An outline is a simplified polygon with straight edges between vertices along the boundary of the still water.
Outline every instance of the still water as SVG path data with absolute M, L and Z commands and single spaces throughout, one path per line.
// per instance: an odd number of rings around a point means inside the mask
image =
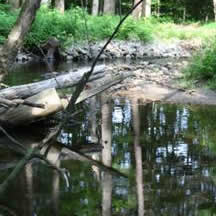
M 97 139 L 95 131 L 100 130 L 101 140 L 105 145 L 104 150 L 89 155 L 127 175 L 127 179 L 119 174 L 114 175 L 86 162 L 76 161 L 68 158 L 60 162 L 59 166 L 69 171 L 67 180 L 55 171 L 36 161 L 27 165 L 21 174 L 10 187 L 0 202 L 1 215 L 53 215 L 68 216 L 101 215 L 105 216 L 114 215 L 204 215 L 216 215 L 216 169 L 215 165 L 216 159 L 216 143 L 215 138 L 216 122 L 216 107 L 208 107 L 159 104 L 155 103 L 145 105 L 139 104 L 139 101 L 130 101 L 126 99 L 118 99 L 104 103 L 103 97 L 95 110 L 87 109 L 84 115 L 80 115 L 76 120 L 81 120 L 81 124 L 75 128 L 64 128 L 59 138 L 60 141 L 72 146 L 81 143 L 86 143 Z M 0 177 L 1 181 L 10 173 L 11 156 L 9 152 L 2 153 Z M 94 128 L 95 120 L 97 121 L 97 129 Z
M 37 160 L 29 163 L 0 200 L 0 215 L 37 216 L 131 216 L 196 216 L 209 216 L 216 215 L 216 107 L 208 106 L 177 105 L 153 103 L 143 104 L 138 100 L 130 100 L 126 98 L 108 99 L 103 94 L 90 100 L 87 104 L 82 105 L 83 111 L 61 131 L 57 141 L 76 148 L 94 145 L 104 145 L 102 150 L 88 153 L 88 156 L 99 161 L 107 166 L 111 166 L 116 170 L 115 174 L 90 163 L 72 159 L 56 144 L 55 148 L 51 151 L 51 159 L 57 162 L 57 166 L 67 170 L 67 176 L 62 175 Z M 11 171 L 18 159 L 9 151 L 4 148 L 4 144 L 9 141 L 2 135 L 0 135 L 0 171 L 0 183 Z M 13 136 L 24 144 L 33 145 L 47 132 L 47 126 L 40 125 L 17 132 L 10 132 Z M 59 163 L 58 157 L 63 158 Z

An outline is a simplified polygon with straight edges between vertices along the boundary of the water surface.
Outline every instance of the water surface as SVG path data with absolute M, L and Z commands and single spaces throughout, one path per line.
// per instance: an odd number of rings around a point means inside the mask
M 216 211 L 216 181 L 215 155 L 216 147 L 215 139 L 216 119 L 216 107 L 187 106 L 179 105 L 159 104 L 155 103 L 143 105 L 136 101 L 130 101 L 126 99 L 118 99 L 107 102 L 103 97 L 94 99 L 94 109 L 89 105 L 85 113 L 76 118 L 81 122 L 75 129 L 69 126 L 62 131 L 59 141 L 72 146 L 84 144 L 100 140 L 105 146 L 102 152 L 95 152 L 91 156 L 127 175 L 128 179 L 119 175 L 114 175 L 86 162 L 76 161 L 68 159 L 60 162 L 59 166 L 69 171 L 68 181 L 56 172 L 45 165 L 36 161 L 28 164 L 0 201 L 1 214 L 6 215 L 59 215 L 63 216 L 72 215 L 101 215 L 105 216 L 112 215 L 203 215 L 214 215 Z M 2 169 L 0 174 L 1 182 L 8 175 L 11 169 L 5 169 L 4 165 L 10 163 L 11 153 L 2 149 L 1 165 Z M 27 134 L 25 139 L 30 140 Z M 35 134 L 32 139 L 36 139 Z M 57 150 L 55 154 L 60 154 Z
M 41 216 L 111 216 L 133 216 L 137 215 L 168 216 L 176 215 L 183 216 L 209 216 L 216 215 L 216 115 L 216 107 L 210 106 L 177 105 L 153 103 L 143 104 L 138 100 L 131 101 L 126 98 L 119 98 L 111 101 L 105 97 L 106 93 L 90 100 L 83 105 L 79 105 L 84 111 L 71 120 L 69 124 L 63 128 L 57 141 L 74 148 L 86 147 L 86 151 L 95 152 L 88 155 L 106 165 L 114 168 L 116 172 L 110 172 L 103 168 L 92 165 L 92 163 L 75 160 L 61 153 L 62 149 L 57 142 L 49 152 L 51 161 L 59 167 L 67 170 L 65 177 L 57 172 L 38 160 L 33 161 L 27 165 L 23 171 L 10 186 L 4 196 L 0 198 L 0 215 Z M 40 80 L 47 76 L 48 69 L 45 64 L 36 63 L 19 67 L 5 79 L 9 85 L 17 85 Z M 22 129 L 17 132 L 13 130 L 9 133 L 26 146 L 33 146 L 43 138 L 52 125 L 46 123 Z M 12 142 L 1 134 L 0 139 L 1 154 L 0 163 L 0 183 L 7 177 L 20 158 L 4 146 Z M 69 63 L 61 65 L 54 65 L 55 71 L 64 71 L 73 69 L 78 67 Z M 103 150 L 99 152 L 95 145 L 101 147 L 103 143 Z

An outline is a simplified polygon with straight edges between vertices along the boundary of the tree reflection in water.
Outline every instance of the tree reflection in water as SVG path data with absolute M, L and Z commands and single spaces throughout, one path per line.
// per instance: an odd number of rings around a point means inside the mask
M 70 127 L 63 129 L 61 141 L 76 146 L 77 142 L 85 143 L 89 140 L 96 141 L 96 124 L 101 128 L 102 142 L 104 148 L 101 154 L 101 161 L 106 165 L 111 166 L 128 175 L 128 179 L 117 176 L 112 176 L 108 173 L 98 169 L 96 175 L 92 170 L 92 166 L 86 163 L 70 160 L 61 161 L 61 166 L 70 170 L 69 187 L 66 187 L 64 180 L 56 173 L 40 164 L 35 163 L 26 168 L 17 180 L 9 189 L 6 196 L 0 201 L 0 205 L 8 207 L 19 215 L 28 215 L 32 213 L 39 215 L 58 215 L 62 216 L 75 215 L 101 216 L 116 215 L 121 216 L 150 215 L 162 216 L 169 215 L 192 216 L 200 215 L 206 216 L 214 215 L 216 211 L 216 170 L 215 166 L 216 158 L 216 107 L 211 107 L 172 105 L 154 103 L 143 105 L 137 105 L 138 101 L 131 101 L 120 99 L 111 102 L 102 96 L 102 105 L 98 109 L 98 101 L 96 101 L 97 107 L 95 107 L 96 115 L 89 119 L 89 114 L 93 107 L 76 121 L 83 122 L 75 128 Z M 13 165 L 12 163 L 5 164 L 1 161 L 0 168 L 4 169 L 0 174 L 1 181 L 8 173 L 7 167 Z M 6 153 L 0 152 L 2 160 L 6 157 Z M 0 144 L 5 143 L 5 139 L 0 136 Z M 98 118 L 100 112 L 102 120 Z
M 112 114 L 112 107 L 111 100 L 108 98 L 103 94 L 101 96 L 101 137 L 103 149 L 102 150 L 102 163 L 110 167 L 112 166 Z M 104 172 L 103 171 L 101 180 L 102 192 L 102 216 L 111 216 L 112 214 L 112 176 L 110 173 Z

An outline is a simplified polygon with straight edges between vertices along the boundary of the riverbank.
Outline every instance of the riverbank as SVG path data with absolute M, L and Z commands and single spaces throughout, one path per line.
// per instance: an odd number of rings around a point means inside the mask
M 193 53 L 201 48 L 202 44 L 197 40 L 186 41 L 188 40 L 158 41 L 156 40 L 147 44 L 141 42 L 133 41 L 128 42 L 124 41 L 114 40 L 109 45 L 100 58 L 98 63 L 109 62 L 110 69 L 108 73 L 116 73 L 116 71 L 120 71 L 129 70 L 133 72 L 134 76 L 111 88 L 111 92 L 112 96 L 129 97 L 141 99 L 145 102 L 158 101 L 162 102 L 175 103 L 209 104 L 216 105 L 216 93 L 202 86 L 192 88 L 184 86 L 184 74 L 182 73 L 182 69 L 187 66 Z M 104 40 L 102 42 L 91 44 L 91 46 L 87 45 L 74 45 L 67 49 L 64 56 L 68 63 L 73 62 L 82 62 L 91 65 L 91 61 L 95 58 L 105 42 Z M 25 58 L 25 56 L 21 53 L 19 58 Z
M 213 105 L 216 105 L 216 92 L 208 88 L 204 85 L 199 83 L 192 86 L 185 86 L 185 78 L 182 72 L 183 68 L 187 66 L 189 62 L 189 58 L 183 59 L 163 58 L 165 59 L 157 59 L 149 61 L 144 61 L 139 64 L 132 66 L 127 65 L 134 74 L 133 78 L 128 78 L 121 83 L 117 86 L 113 87 L 110 91 L 110 93 L 114 98 L 119 97 L 126 97 L 132 100 L 136 100 L 142 103 L 160 102 L 164 103 L 185 104 Z

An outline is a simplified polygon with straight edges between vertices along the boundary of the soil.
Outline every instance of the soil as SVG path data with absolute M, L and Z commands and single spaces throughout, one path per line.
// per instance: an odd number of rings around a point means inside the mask
M 216 105 L 216 92 L 199 85 L 199 87 L 189 88 L 182 88 L 182 81 L 183 75 L 182 71 L 184 67 L 186 67 L 193 53 L 201 49 L 202 43 L 196 40 L 184 41 L 175 40 L 170 42 L 154 41 L 149 44 L 144 44 L 140 42 L 132 41 L 128 42 L 120 41 L 112 41 L 99 60 L 110 60 L 114 62 L 118 59 L 122 58 L 126 61 L 125 65 L 118 62 L 116 67 L 112 65 L 112 70 L 115 74 L 118 71 L 133 71 L 133 77 L 128 78 L 121 83 L 111 89 L 112 96 L 126 97 L 132 99 L 142 100 L 144 102 L 149 102 L 158 101 L 166 103 L 203 104 Z M 105 42 L 101 42 L 92 45 L 90 51 L 88 45 L 76 46 L 70 47 L 67 52 L 66 60 L 81 59 L 81 60 L 88 59 L 94 59 L 97 54 L 100 50 L 104 43 Z
M 165 103 L 195 104 L 210 105 L 216 105 L 216 92 L 209 89 L 201 85 L 193 88 L 183 88 L 182 85 L 183 75 L 182 70 L 188 63 L 190 59 L 166 59 L 162 59 L 153 61 L 144 61 L 139 64 L 133 65 L 123 65 L 119 67 L 127 67 L 134 72 L 134 76 L 126 79 L 121 83 L 113 88 L 112 89 L 112 97 L 126 97 L 130 99 L 134 99 L 147 103 L 157 101 Z

